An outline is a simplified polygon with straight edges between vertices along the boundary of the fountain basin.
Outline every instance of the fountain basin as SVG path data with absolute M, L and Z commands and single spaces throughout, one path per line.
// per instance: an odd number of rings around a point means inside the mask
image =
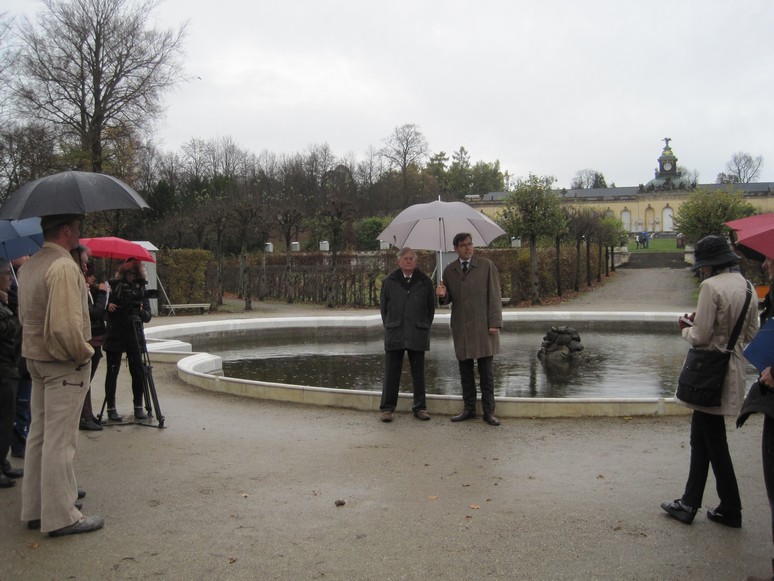
M 381 393 L 373 391 L 346 390 L 303 385 L 284 384 L 224 377 L 221 357 L 207 353 L 192 353 L 190 341 L 203 338 L 212 339 L 229 338 L 266 333 L 306 334 L 339 329 L 350 332 L 360 332 L 369 337 L 382 335 L 381 319 L 378 313 L 360 316 L 284 317 L 215 320 L 167 325 L 147 328 L 148 350 L 155 362 L 177 362 L 178 375 L 185 383 L 212 391 L 262 399 L 378 412 Z M 501 417 L 581 417 L 604 416 L 648 416 L 685 414 L 691 412 L 672 398 L 659 397 L 643 398 L 567 398 L 497 397 L 497 415 Z M 611 329 L 618 331 L 648 330 L 677 333 L 676 319 L 683 313 L 665 312 L 621 312 L 509 311 L 503 313 L 505 330 L 525 328 L 542 329 L 547 325 L 570 324 L 580 331 Z M 457 414 L 461 408 L 461 396 L 428 394 L 428 411 L 432 414 Z M 401 392 L 397 412 L 410 412 L 411 394 Z M 441 312 L 435 316 L 434 327 L 448 327 L 450 314 Z

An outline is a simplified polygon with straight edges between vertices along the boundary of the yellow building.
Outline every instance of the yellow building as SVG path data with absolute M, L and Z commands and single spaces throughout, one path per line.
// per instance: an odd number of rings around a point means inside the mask
M 674 218 L 680 206 L 696 187 L 709 190 L 741 191 L 747 200 L 762 213 L 774 212 L 774 182 L 727 184 L 692 184 L 677 167 L 678 160 L 669 144 L 672 139 L 666 138 L 662 153 L 657 159 L 658 165 L 653 179 L 639 186 L 561 190 L 557 192 L 563 202 L 574 205 L 601 209 L 606 214 L 619 218 L 628 232 L 674 233 Z M 508 192 L 492 192 L 471 204 L 491 217 L 496 216 L 507 197 Z

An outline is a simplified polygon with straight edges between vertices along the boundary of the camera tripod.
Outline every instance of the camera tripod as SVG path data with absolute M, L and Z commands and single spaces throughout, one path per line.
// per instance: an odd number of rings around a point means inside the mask
M 136 422 L 140 425 L 163 429 L 165 418 L 161 411 L 154 380 L 152 374 L 152 367 L 147 349 L 144 332 L 143 323 L 139 314 L 131 314 L 132 332 L 132 338 L 141 358 L 141 365 L 143 389 L 143 396 L 144 406 L 149 418 L 155 417 L 159 425 L 144 422 Z M 103 414 L 108 400 L 105 397 L 98 418 L 101 424 Z

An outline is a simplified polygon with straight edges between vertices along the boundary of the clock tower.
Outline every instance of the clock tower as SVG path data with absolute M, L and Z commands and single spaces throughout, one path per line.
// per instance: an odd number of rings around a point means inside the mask
M 677 158 L 674 154 L 670 145 L 671 138 L 663 138 L 665 145 L 658 159 L 658 166 L 655 171 L 655 176 L 646 184 L 640 187 L 640 192 L 649 191 L 665 191 L 679 189 L 689 190 L 695 187 L 683 173 L 677 169 Z
M 665 145 L 661 154 L 658 159 L 659 166 L 655 173 L 655 177 L 663 179 L 670 178 L 675 179 L 679 174 L 677 168 L 677 159 L 669 144 L 672 138 L 664 138 Z

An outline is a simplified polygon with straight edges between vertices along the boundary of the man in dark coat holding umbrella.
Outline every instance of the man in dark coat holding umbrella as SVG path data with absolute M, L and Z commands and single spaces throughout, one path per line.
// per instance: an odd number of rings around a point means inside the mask
M 425 351 L 429 350 L 429 338 L 431 325 L 434 317 L 435 303 L 432 280 L 416 268 L 416 253 L 410 247 L 403 247 L 398 254 L 398 269 L 391 273 L 383 282 L 380 300 L 380 309 L 385 332 L 385 370 L 381 403 L 381 422 L 391 422 L 397 403 L 400 379 L 403 364 L 404 352 L 408 352 L 413 384 L 413 399 L 412 412 L 417 419 L 430 420 L 426 407 L 425 377 L 424 370 Z

